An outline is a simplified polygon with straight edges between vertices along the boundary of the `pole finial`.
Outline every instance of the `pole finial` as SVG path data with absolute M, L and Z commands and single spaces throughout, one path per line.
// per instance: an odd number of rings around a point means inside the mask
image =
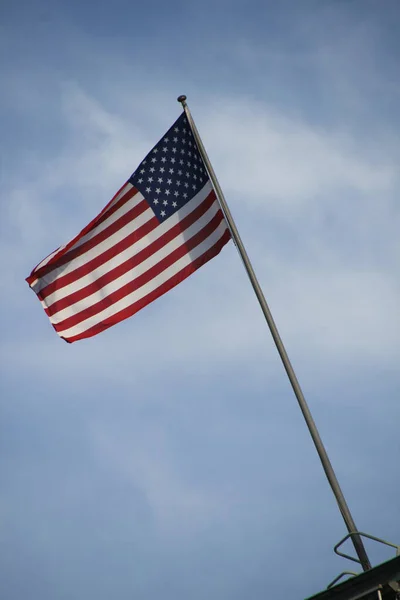
M 187 98 L 186 95 L 180 95 L 177 99 L 178 102 L 182 103 L 182 105 L 184 105 L 186 101 Z

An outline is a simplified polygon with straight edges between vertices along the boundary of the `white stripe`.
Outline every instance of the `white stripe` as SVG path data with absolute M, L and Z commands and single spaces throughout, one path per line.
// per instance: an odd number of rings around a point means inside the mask
M 74 248 L 78 247 L 88 239 L 93 236 L 93 231 L 99 232 L 112 223 L 116 220 L 132 207 L 128 207 L 125 211 L 120 209 L 124 209 L 125 205 L 119 209 L 98 226 L 96 226 L 94 230 L 88 234 L 82 237 L 73 247 Z M 38 271 L 41 268 L 47 264 L 54 256 L 65 248 L 67 244 L 64 244 L 58 248 L 44 259 L 35 267 L 34 272 Z M 133 188 L 133 185 L 128 182 L 110 204 L 107 209 L 108 212 L 119 200 L 123 196 L 130 190 Z M 35 285 L 37 279 L 31 286 Z M 134 196 L 131 200 L 132 200 L 136 197 Z
M 67 244 L 63 244 L 65 245 L 61 246 L 42 261 L 37 266 L 34 270 L 33 273 L 37 272 L 38 270 L 44 266 L 54 257 L 65 248 Z M 40 277 L 31 282 L 29 285 L 34 291 L 39 290 L 40 292 L 40 283 L 37 282 L 42 281 Z
M 42 267 L 50 261 L 53 256 L 54 256 L 66 246 L 64 245 L 58 248 L 50 254 L 38 264 L 34 271 L 36 271 Z
M 122 198 L 127 192 L 133 188 L 133 185 L 128 181 L 122 188 L 118 194 L 112 201 L 108 207 L 107 210 L 108 210 L 118 202 L 120 198 Z
M 59 277 L 70 273 L 112 247 L 120 241 L 136 230 L 154 216 L 153 210 L 149 208 L 136 218 L 114 234 L 85 253 L 73 259 L 69 262 L 36 281 L 35 287 L 31 286 L 34 290 L 37 293 Z M 161 224 L 154 230 L 156 239 L 175 225 L 179 223 L 181 219 L 185 217 L 193 211 L 208 195 L 212 189 L 211 185 L 208 181 L 203 188 L 197 193 L 195 197 L 168 219 Z M 123 253 L 120 253 L 122 257 L 120 262 L 123 262 Z M 61 297 L 65 296 L 60 289 Z M 137 194 L 142 200 L 144 196 Z M 77 289 L 80 289 L 85 286 L 81 286 Z
M 143 298 L 173 277 L 212 247 L 223 235 L 227 228 L 225 220 L 223 220 L 218 227 L 210 236 L 199 245 L 145 285 L 104 310 L 96 315 L 77 325 L 66 330 L 58 332 L 59 335 L 67 339 L 83 333 L 92 327 L 133 304 Z
M 149 208 L 142 213 L 105 240 L 77 257 L 73 258 L 68 262 L 40 278 L 34 286 L 31 286 L 34 290 L 37 293 L 51 283 L 53 283 L 58 277 L 66 275 L 92 260 L 104 252 L 111 248 L 131 234 L 154 217 L 153 211 Z
M 92 294 L 56 313 L 52 317 L 52 323 L 59 323 L 66 319 L 83 311 L 110 295 L 152 268 L 178 248 L 187 242 L 204 227 L 208 224 L 218 211 L 220 206 L 215 201 L 208 211 L 201 218 L 197 220 L 188 228 L 137 266 L 118 278 L 113 280 L 102 288 L 97 290 Z M 92 276 L 91 281 L 96 281 L 96 271 Z
M 71 249 L 74 249 L 80 246 L 108 227 L 120 218 L 130 210 L 131 210 L 143 200 L 143 196 L 138 192 L 121 207 L 119 208 L 106 219 L 97 225 L 90 231 L 75 243 Z M 106 214 L 123 195 L 133 188 L 133 187 L 130 183 L 129 186 L 125 186 L 123 190 L 108 208 Z
M 45 306 L 49 307 L 55 302 L 83 288 L 102 276 L 106 273 L 115 268 L 147 247 L 179 223 L 201 204 L 207 196 L 208 186 L 201 195 L 194 198 L 181 209 L 168 219 L 158 226 L 147 235 L 136 242 L 129 247 L 123 252 L 106 262 L 90 273 L 74 281 L 69 285 L 59 289 L 45 298 Z M 209 210 L 216 205 L 215 213 L 218 209 L 218 205 L 213 204 Z

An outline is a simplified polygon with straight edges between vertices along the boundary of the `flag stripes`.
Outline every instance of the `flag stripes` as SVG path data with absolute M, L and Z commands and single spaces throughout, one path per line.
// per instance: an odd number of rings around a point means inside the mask
M 230 239 L 229 231 L 185 115 L 183 113 L 166 134 L 144 159 L 137 169 L 102 211 L 72 241 L 56 250 L 38 264 L 26 281 L 35 292 L 58 335 L 69 342 L 90 337 L 130 316 L 175 286 L 216 255 Z
M 37 294 L 54 328 L 61 337 L 70 342 L 89 337 L 132 315 L 146 305 L 173 287 L 218 253 L 231 237 L 209 180 L 198 194 L 167 220 L 160 224 L 142 194 L 129 184 L 122 189 L 93 223 L 90 229 L 86 228 L 69 244 L 55 252 L 37 266 L 27 280 Z

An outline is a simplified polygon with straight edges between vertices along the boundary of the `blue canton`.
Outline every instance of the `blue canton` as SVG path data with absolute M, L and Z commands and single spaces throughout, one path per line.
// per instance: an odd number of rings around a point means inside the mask
M 188 202 L 198 193 L 208 180 L 208 176 L 203 162 L 199 153 L 188 122 L 185 113 L 183 113 L 160 141 L 145 158 L 130 178 L 129 182 L 140 191 L 153 210 L 159 222 L 163 222 Z

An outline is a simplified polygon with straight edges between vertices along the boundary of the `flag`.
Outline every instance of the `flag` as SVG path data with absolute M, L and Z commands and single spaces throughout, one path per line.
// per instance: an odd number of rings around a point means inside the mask
M 231 237 L 185 114 L 183 113 L 141 163 L 137 169 L 97 217 L 90 222 L 72 241 L 56 250 L 35 267 L 27 281 L 36 294 L 58 335 L 69 343 L 95 335 L 132 315 L 175 286 L 220 252 Z

